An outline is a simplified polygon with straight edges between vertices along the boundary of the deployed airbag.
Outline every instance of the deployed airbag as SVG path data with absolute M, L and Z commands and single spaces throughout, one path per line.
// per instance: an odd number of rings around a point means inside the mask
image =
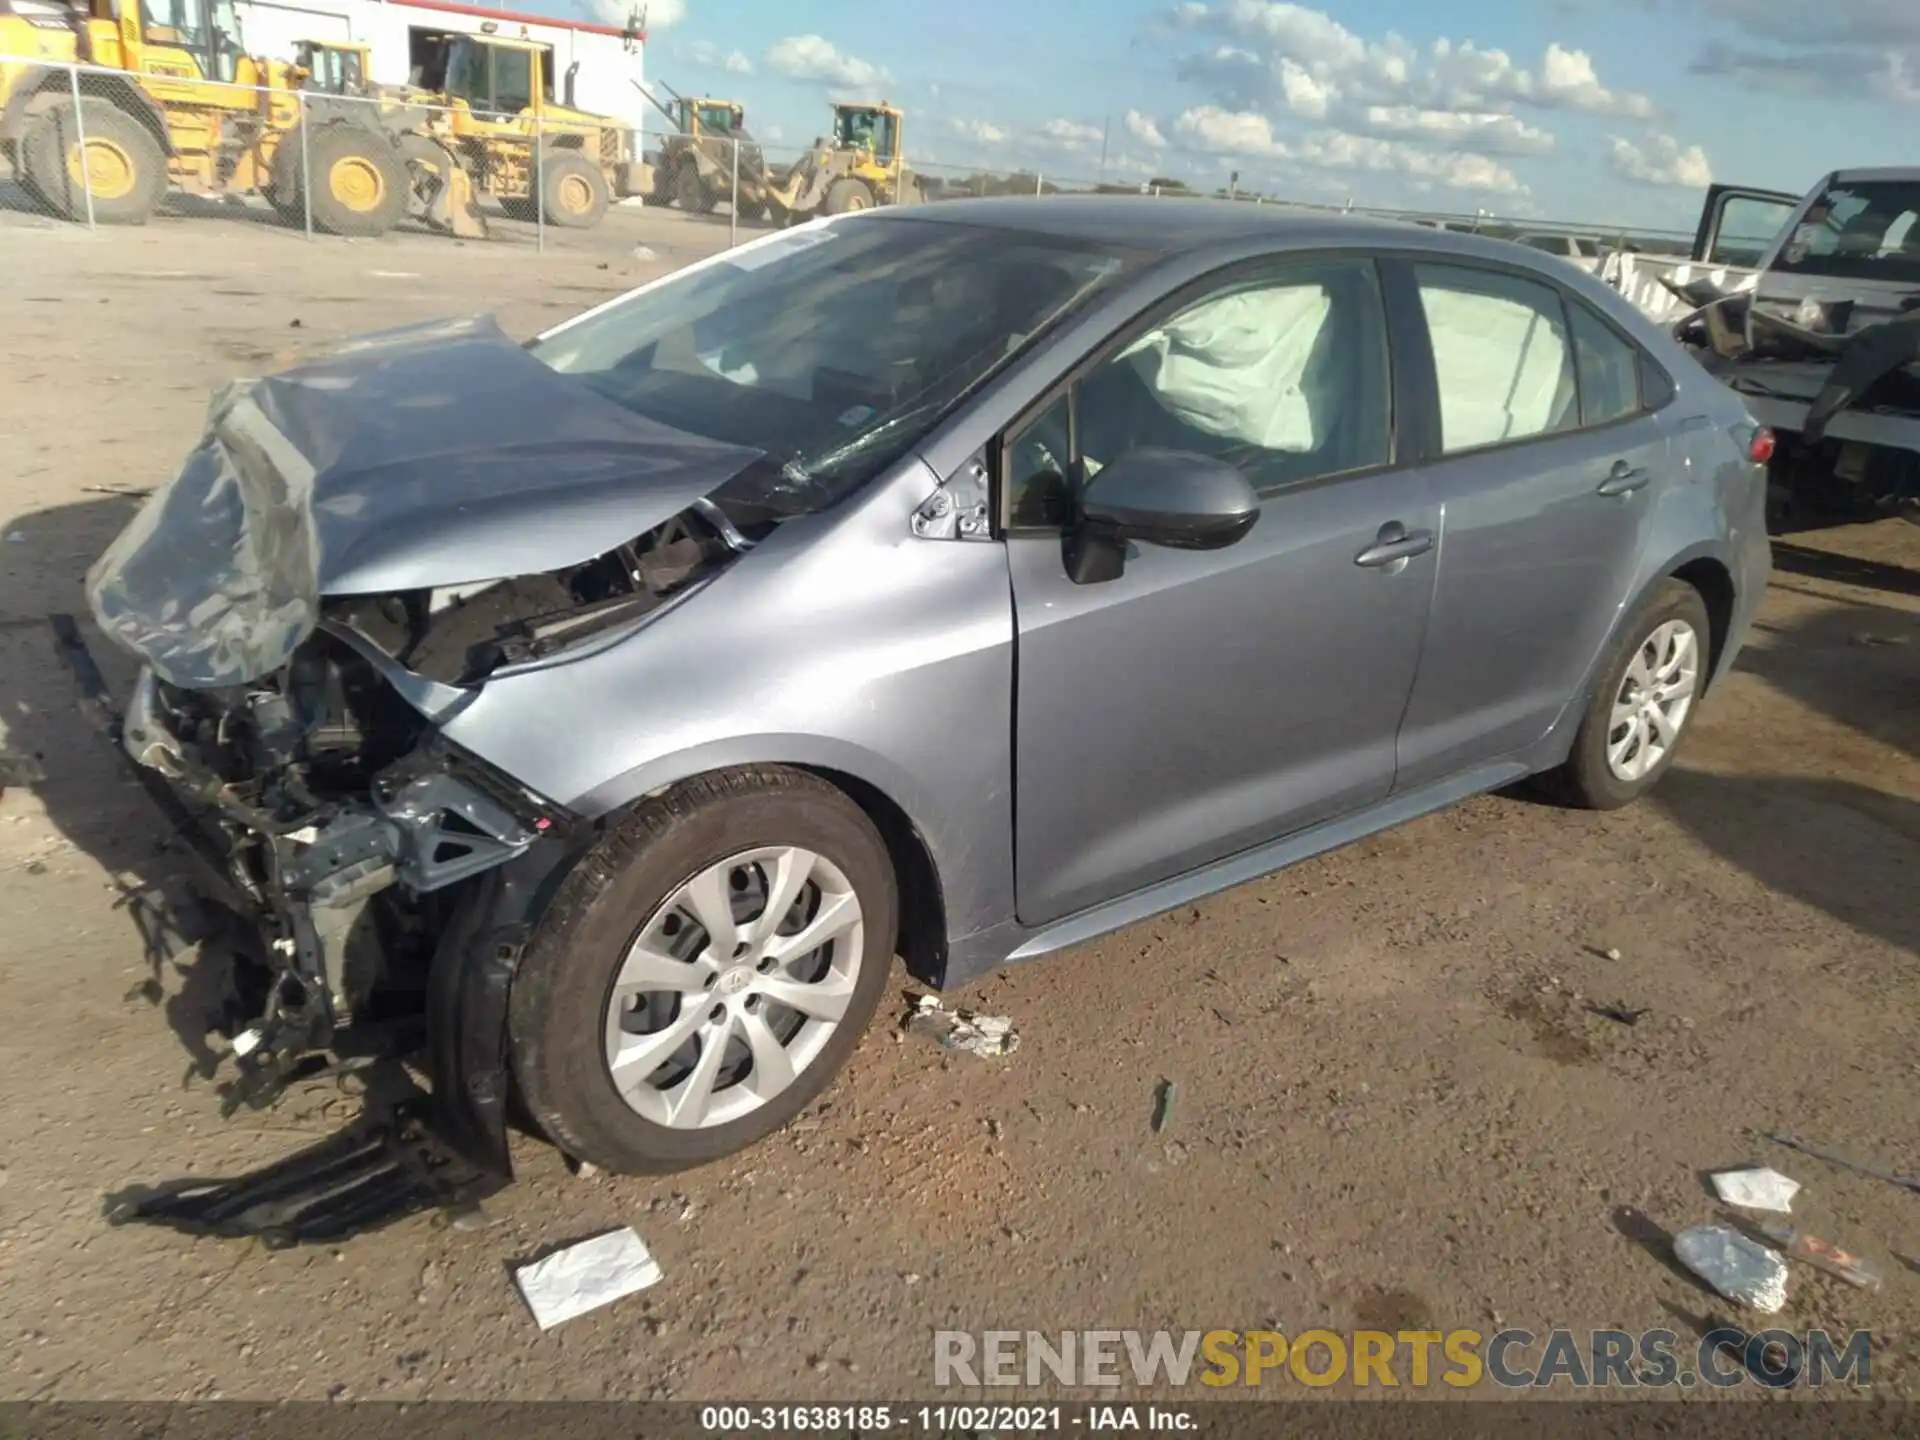
M 458 585 L 580 564 L 675 515 L 749 465 L 762 452 L 689 434 L 625 409 L 533 357 L 484 316 L 393 330 L 350 343 L 321 361 L 278 375 L 229 383 L 211 401 L 204 437 L 172 480 L 155 493 L 90 570 L 86 589 L 102 629 L 176 686 L 206 688 L 244 683 L 281 667 L 318 621 L 321 596 Z
M 1309 365 L 1331 311 L 1331 297 L 1323 285 L 1299 285 L 1246 291 L 1200 305 L 1147 333 L 1123 352 L 1157 402 L 1186 423 L 1206 433 L 1272 450 L 1298 453 L 1314 451 L 1324 443 L 1330 409 L 1338 402 L 1337 367 Z
M 1483 288 L 1471 289 L 1437 285 L 1422 276 L 1421 295 L 1432 343 L 1441 401 L 1443 444 L 1451 452 L 1558 429 L 1568 419 L 1575 394 L 1570 347 L 1563 327 L 1523 300 L 1496 293 L 1500 280 L 1490 277 Z

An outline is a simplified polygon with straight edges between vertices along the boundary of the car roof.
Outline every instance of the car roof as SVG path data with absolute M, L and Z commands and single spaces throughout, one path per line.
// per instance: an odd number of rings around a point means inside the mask
M 872 211 L 865 219 L 896 219 L 964 224 L 1040 234 L 1167 255 L 1240 248 L 1263 241 L 1275 251 L 1331 246 L 1429 250 L 1440 254 L 1510 260 L 1519 247 L 1508 241 L 1346 213 L 1309 211 L 1275 203 L 1129 195 L 1056 195 L 953 200 Z

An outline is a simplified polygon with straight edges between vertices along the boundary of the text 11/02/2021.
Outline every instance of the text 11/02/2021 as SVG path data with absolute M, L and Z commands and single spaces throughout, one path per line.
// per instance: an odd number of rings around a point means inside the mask
M 710 1405 L 700 1409 L 700 1430 L 712 1436 L 799 1432 L 870 1435 L 892 1432 L 935 1435 L 1133 1431 L 1187 1432 L 1197 1428 L 1193 1414 L 1180 1408 L 1126 1404 L 1040 1405 L 940 1404 Z

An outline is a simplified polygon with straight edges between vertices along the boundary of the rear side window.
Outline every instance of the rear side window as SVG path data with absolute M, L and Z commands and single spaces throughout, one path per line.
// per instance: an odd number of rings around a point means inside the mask
M 1578 374 L 1581 419 L 1584 426 L 1601 424 L 1631 415 L 1640 409 L 1638 351 L 1590 312 L 1577 303 L 1568 305 Z
M 1414 271 L 1432 344 L 1440 403 L 1443 453 L 1453 453 L 1578 427 L 1580 419 L 1573 353 L 1559 292 L 1549 285 L 1505 274 L 1444 265 L 1417 264 Z

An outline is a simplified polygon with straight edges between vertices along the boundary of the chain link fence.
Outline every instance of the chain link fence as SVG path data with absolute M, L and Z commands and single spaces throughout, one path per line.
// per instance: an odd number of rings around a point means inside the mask
M 92 228 L 145 223 L 150 217 L 224 217 L 297 231 L 314 242 L 400 233 L 530 247 L 538 252 L 619 223 L 620 212 L 648 206 L 727 227 L 726 245 L 800 216 L 899 203 L 940 203 L 951 199 L 1105 193 L 1177 198 L 1215 198 L 1317 211 L 1345 210 L 1515 238 L 1565 235 L 1614 249 L 1686 251 L 1690 236 L 1432 212 L 1420 213 L 1307 203 L 1230 187 L 1207 191 L 1168 177 L 1125 180 L 916 160 L 882 164 L 806 147 L 775 147 L 727 134 L 668 132 L 536 105 L 501 115 L 394 86 L 363 94 L 278 86 L 253 87 L 0 55 L 0 70 L 24 96 L 0 145 L 10 176 L 0 182 L 0 225 L 10 213 Z

